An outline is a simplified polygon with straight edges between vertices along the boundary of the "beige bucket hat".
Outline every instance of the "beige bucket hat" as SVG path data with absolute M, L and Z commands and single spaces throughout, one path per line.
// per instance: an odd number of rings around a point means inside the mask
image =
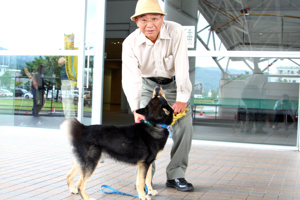
M 164 13 L 161 9 L 160 4 L 159 6 L 158 0 L 138 0 L 135 11 L 135 13 L 131 18 L 132 21 L 135 21 L 135 17 L 137 17 L 137 16 L 149 13 L 158 13 L 163 15 L 167 15 L 167 13 Z

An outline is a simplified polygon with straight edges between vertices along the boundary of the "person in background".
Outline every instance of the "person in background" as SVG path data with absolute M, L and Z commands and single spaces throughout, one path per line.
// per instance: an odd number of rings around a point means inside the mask
M 44 72 L 46 67 L 42 64 L 37 67 L 37 71 L 33 76 L 32 81 L 32 85 L 33 103 L 32 115 L 36 118 L 39 117 L 39 114 L 45 103 L 45 96 L 44 98 L 45 92 L 45 86 L 47 86 L 52 87 L 46 83 L 44 79 Z M 40 119 L 37 124 L 42 124 L 42 122 Z
M 61 85 L 62 97 L 62 101 L 65 118 L 72 118 L 76 117 L 75 107 L 74 102 L 74 96 L 72 93 L 73 90 L 74 92 L 74 87 L 72 82 L 76 82 L 74 81 L 69 79 L 66 72 L 65 65 L 65 61 L 66 61 L 64 57 L 60 57 L 58 60 L 58 66 L 61 67 L 60 73 L 61 79 Z
M 243 101 L 246 107 L 246 120 L 245 129 L 246 133 L 251 133 L 254 129 L 254 133 L 267 133 L 263 128 L 265 127 L 266 123 L 266 106 L 265 102 L 266 94 L 265 96 L 266 90 L 266 86 L 268 82 L 268 79 L 258 67 L 255 67 L 253 74 L 248 77 L 245 81 L 245 85 L 243 89 L 241 94 L 241 98 Z
M 140 108 L 145 107 L 152 97 L 152 92 L 156 85 L 160 85 L 164 91 L 166 97 L 174 110 L 174 114 L 183 113 L 187 107 L 188 109 L 185 116 L 181 118 L 172 126 L 173 130 L 173 146 L 171 152 L 171 160 L 166 170 L 167 178 L 166 186 L 174 188 L 180 191 L 194 191 L 193 185 L 185 180 L 185 175 L 188 165 L 188 156 L 190 151 L 193 133 L 191 110 L 189 101 L 192 89 L 192 85 L 189 76 L 189 66 L 187 40 L 186 35 L 181 25 L 175 22 L 167 21 L 163 21 L 166 14 L 161 9 L 157 0 L 139 0 L 137 3 L 135 13 L 130 19 L 136 22 L 138 29 L 129 35 L 123 42 L 122 57 L 122 82 L 123 88 L 132 111 L 133 111 L 135 123 L 143 123 L 144 116 L 137 114 L 135 111 Z M 153 163 L 152 176 L 155 171 L 155 164 Z
M 281 99 L 276 102 L 274 107 L 275 113 L 274 124 L 272 127 L 272 128 L 277 130 L 278 128 L 278 123 L 280 122 L 284 122 L 285 128 L 287 130 L 289 125 L 293 123 L 295 118 L 294 117 L 296 112 L 295 111 L 294 104 L 289 100 L 289 96 L 287 94 L 283 94 Z

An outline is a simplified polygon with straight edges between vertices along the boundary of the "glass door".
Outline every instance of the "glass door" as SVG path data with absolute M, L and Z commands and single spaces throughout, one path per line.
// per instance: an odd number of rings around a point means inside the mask
M 86 124 L 91 124 L 94 117 L 96 123 L 101 123 L 101 83 L 101 78 L 103 53 L 98 54 L 98 58 L 95 57 L 97 42 L 99 47 L 103 46 L 95 36 L 103 34 L 105 17 L 99 16 L 104 25 L 99 30 L 99 20 L 96 27 L 97 9 L 105 13 L 105 1 L 98 2 L 94 0 L 77 1 L 67 0 L 63 1 L 57 0 L 51 1 L 47 3 L 34 0 L 19 1 L 12 0 L 10 1 L 0 1 L 0 21 L 3 31 L 0 32 L 0 91 L 0 126 L 20 126 L 44 128 L 58 128 L 64 118 L 75 117 Z M 39 78 L 41 84 L 35 90 L 33 80 Z M 97 73 L 97 80 L 92 76 Z M 94 106 L 97 110 L 92 113 Z M 98 101 L 93 101 L 94 97 Z

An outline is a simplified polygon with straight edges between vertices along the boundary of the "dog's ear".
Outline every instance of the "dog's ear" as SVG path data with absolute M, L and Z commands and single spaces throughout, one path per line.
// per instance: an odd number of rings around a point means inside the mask
M 170 110 L 169 112 L 166 108 L 163 108 L 163 110 L 167 116 L 168 115 L 170 114 Z
M 140 108 L 142 109 L 137 109 L 135 112 L 137 113 L 145 116 L 146 114 L 146 108 Z

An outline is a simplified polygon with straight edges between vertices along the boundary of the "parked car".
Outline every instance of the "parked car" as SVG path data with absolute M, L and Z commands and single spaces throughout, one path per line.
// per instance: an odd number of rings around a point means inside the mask
M 28 92 L 24 94 L 24 98 L 27 99 L 33 99 L 33 96 L 31 92 Z
M 70 90 L 72 91 L 68 91 L 68 94 L 75 100 L 73 101 L 78 101 L 78 99 L 79 95 L 78 90 Z M 84 99 L 88 99 L 90 96 L 90 91 L 84 91 L 83 97 Z
M 27 90 L 20 88 L 15 88 L 15 97 L 24 97 L 24 94 L 28 92 Z
M 78 101 L 78 90 L 72 90 L 68 91 L 64 90 L 62 92 L 62 98 L 74 99 L 72 100 L 77 101 Z
M 73 97 L 74 101 L 78 101 L 79 94 L 78 90 L 71 90 L 69 94 L 70 95 Z
M 7 97 L 13 97 L 13 93 L 10 91 L 6 89 L 0 89 L 0 92 L 5 93 L 3 94 Z
M 48 93 L 46 92 L 48 95 L 47 94 L 47 99 L 51 99 L 53 95 L 53 98 L 56 98 L 57 92 L 57 90 L 49 90 Z M 60 99 L 62 95 L 61 92 L 61 90 L 59 90 L 58 97 L 58 99 Z

